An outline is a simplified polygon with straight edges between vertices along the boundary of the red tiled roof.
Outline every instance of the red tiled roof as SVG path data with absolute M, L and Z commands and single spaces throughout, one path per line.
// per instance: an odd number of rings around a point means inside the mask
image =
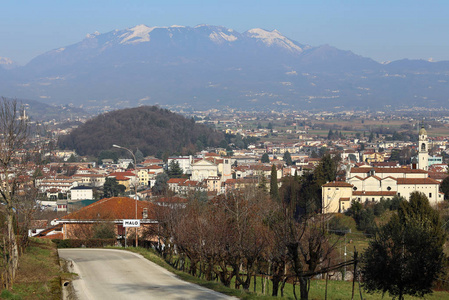
M 126 181 L 130 180 L 130 178 L 120 175 L 116 175 L 114 176 L 117 180 L 118 181 Z
M 431 178 L 398 178 L 397 181 L 398 186 L 400 184 L 439 184 L 439 182 Z
M 57 232 L 59 233 L 49 235 L 41 236 L 35 236 L 42 239 L 63 239 L 63 233 L 61 232 Z
M 157 165 L 152 165 L 145 167 L 145 169 L 162 169 L 162 167 Z
M 429 177 L 433 179 L 438 180 L 438 179 L 442 180 L 449 176 L 449 174 L 440 172 L 429 172 Z
M 204 155 L 207 157 L 213 157 L 211 156 L 215 157 L 220 156 L 218 154 L 214 153 L 208 153 Z
M 107 175 L 97 174 L 75 174 L 71 177 L 97 177 L 99 178 L 104 177 Z
M 134 219 L 136 214 L 136 200 L 126 197 L 114 197 L 112 198 L 106 198 L 82 208 L 78 211 L 69 214 L 60 219 L 62 220 L 106 220 L 129 219 Z M 144 208 L 148 208 L 148 214 L 150 217 L 153 206 L 151 203 L 144 201 L 137 201 L 137 218 L 142 218 Z
M 184 182 L 188 179 L 182 178 L 171 178 L 167 181 L 168 185 L 170 183 L 177 184 L 175 183 L 179 184 Z
M 129 171 L 124 171 L 126 172 L 114 172 L 109 174 L 109 176 L 113 176 L 117 177 L 118 176 L 123 176 L 134 177 L 137 175 L 133 172 Z
M 330 182 L 323 185 L 323 187 L 352 187 L 353 185 L 349 183 L 341 181 L 332 181 L 334 182 Z
M 145 164 L 146 163 L 162 163 L 164 162 L 160 159 L 145 159 L 143 163 Z

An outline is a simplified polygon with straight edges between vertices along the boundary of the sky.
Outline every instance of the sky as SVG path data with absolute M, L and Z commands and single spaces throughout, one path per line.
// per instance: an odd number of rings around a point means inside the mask
M 151 26 L 169 26 L 174 25 L 195 26 L 199 24 L 220 25 L 241 32 L 254 28 L 262 28 L 268 30 L 278 29 L 283 35 L 300 43 L 315 46 L 326 44 L 370 58 L 380 62 L 404 59 L 431 59 L 435 61 L 449 60 L 449 0 L 415 0 L 256 0 L 206 0 L 153 0 L 140 1 L 94 0 L 38 0 L 24 0 L 20 1 L 7 0 L 0 2 L 0 57 L 9 58 L 23 66 L 35 57 L 48 51 L 80 42 L 89 33 L 99 32 L 104 33 L 119 29 L 130 28 L 140 24 Z

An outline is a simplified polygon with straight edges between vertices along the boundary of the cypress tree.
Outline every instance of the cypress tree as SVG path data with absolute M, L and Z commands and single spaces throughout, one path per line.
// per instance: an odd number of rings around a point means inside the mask
M 273 200 L 279 200 L 279 193 L 277 177 L 277 170 L 275 165 L 273 163 L 271 171 L 270 190 L 270 194 Z

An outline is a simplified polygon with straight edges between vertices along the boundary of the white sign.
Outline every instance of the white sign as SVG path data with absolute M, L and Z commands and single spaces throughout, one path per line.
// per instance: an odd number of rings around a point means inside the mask
M 123 227 L 140 227 L 140 220 L 136 219 L 124 219 L 123 222 Z

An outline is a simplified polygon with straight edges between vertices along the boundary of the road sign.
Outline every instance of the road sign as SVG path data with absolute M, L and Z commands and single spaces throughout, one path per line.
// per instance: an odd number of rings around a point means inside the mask
M 123 227 L 140 227 L 140 220 L 138 219 L 124 219 L 123 222 Z

